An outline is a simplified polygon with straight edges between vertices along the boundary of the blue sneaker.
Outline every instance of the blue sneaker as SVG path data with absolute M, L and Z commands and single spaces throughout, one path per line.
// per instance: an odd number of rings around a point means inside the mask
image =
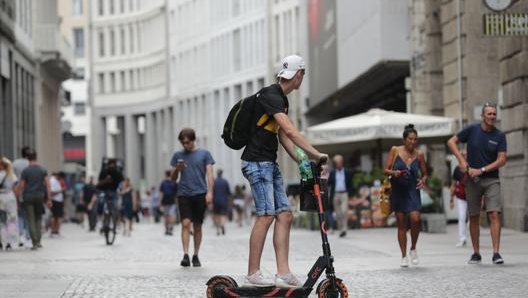
M 492 258 L 492 262 L 495 264 L 503 264 L 504 262 L 504 261 L 499 253 L 494 253 Z
M 480 264 L 482 259 L 480 254 L 477 253 L 473 253 L 469 261 L 468 260 L 468 264 Z

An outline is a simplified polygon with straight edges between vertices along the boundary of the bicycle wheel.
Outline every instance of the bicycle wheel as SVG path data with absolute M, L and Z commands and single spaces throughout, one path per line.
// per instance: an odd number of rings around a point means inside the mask
M 103 229 L 107 245 L 112 245 L 115 239 L 116 235 L 116 219 L 111 212 L 107 212 L 104 214 L 103 223 Z

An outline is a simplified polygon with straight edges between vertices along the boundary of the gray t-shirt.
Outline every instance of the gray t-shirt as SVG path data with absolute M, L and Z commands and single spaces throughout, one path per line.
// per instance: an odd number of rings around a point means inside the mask
M 191 152 L 183 151 L 179 151 L 174 154 L 169 165 L 175 167 L 178 159 L 183 159 L 186 166 L 180 173 L 180 180 L 179 180 L 177 193 L 178 197 L 187 196 L 194 196 L 208 193 L 207 192 L 206 171 L 207 165 L 213 165 L 215 162 L 210 153 L 210 152 L 204 149 L 199 148 Z
M 13 169 L 15 174 L 19 179 L 21 176 L 21 174 L 23 170 L 29 166 L 29 162 L 28 159 L 22 158 L 18 158 L 20 159 L 15 159 L 13 162 Z
M 47 170 L 40 165 L 30 165 L 22 171 L 21 176 L 21 180 L 25 181 L 26 185 L 23 192 L 23 198 L 44 198 L 46 194 L 46 190 L 45 179 L 47 176 Z

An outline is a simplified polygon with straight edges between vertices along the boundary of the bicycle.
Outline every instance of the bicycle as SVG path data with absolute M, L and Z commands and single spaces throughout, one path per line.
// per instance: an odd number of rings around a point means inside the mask
M 102 231 L 105 237 L 106 243 L 107 245 L 111 245 L 115 242 L 116 233 L 117 215 L 115 211 L 115 203 L 112 194 L 108 192 L 103 192 L 103 208 Z

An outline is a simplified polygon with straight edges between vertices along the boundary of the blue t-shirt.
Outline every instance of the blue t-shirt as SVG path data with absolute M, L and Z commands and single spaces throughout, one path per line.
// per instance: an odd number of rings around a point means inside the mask
M 177 193 L 178 197 L 187 196 L 193 196 L 207 194 L 206 169 L 207 165 L 213 165 L 215 162 L 210 153 L 210 152 L 204 149 L 199 148 L 189 152 L 184 150 L 175 152 L 171 160 L 170 165 L 175 167 L 178 159 L 182 159 L 186 165 L 184 169 L 180 171 L 180 176 Z
M 216 205 L 227 205 L 228 203 L 229 196 L 231 195 L 229 184 L 227 180 L 221 177 L 217 177 L 215 180 L 214 184 L 213 193 L 213 203 Z
M 498 152 L 506 152 L 507 146 L 505 135 L 502 131 L 496 128 L 489 132 L 483 130 L 480 123 L 469 125 L 457 133 L 458 140 L 463 143 L 467 143 L 467 160 L 469 167 L 479 169 L 497 160 Z M 493 178 L 498 178 L 498 169 L 483 173 L 482 177 Z
M 176 182 L 171 180 L 166 179 L 161 182 L 159 190 L 163 193 L 162 205 L 167 205 L 174 204 L 174 197 L 176 194 L 177 188 L 177 184 Z

